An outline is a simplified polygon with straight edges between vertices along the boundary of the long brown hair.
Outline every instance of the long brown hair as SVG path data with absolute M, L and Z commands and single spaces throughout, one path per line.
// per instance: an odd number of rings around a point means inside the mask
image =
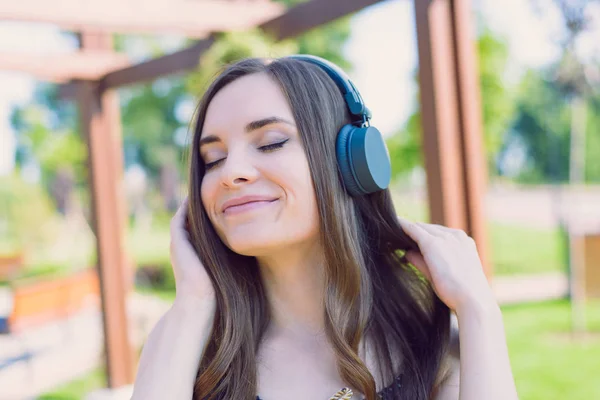
M 311 173 L 320 219 L 320 237 L 325 252 L 326 268 L 325 324 L 327 336 L 336 354 L 339 373 L 347 384 L 361 390 L 369 400 L 376 399 L 375 379 L 358 355 L 360 339 L 367 338 L 384 382 L 400 376 L 392 390 L 396 399 L 429 399 L 434 388 L 435 379 L 447 348 L 450 316 L 448 309 L 434 293 L 431 287 L 402 257 L 406 250 L 417 246 L 402 230 L 398 222 L 389 189 L 357 198 L 350 197 L 345 190 L 336 164 L 335 141 L 338 130 L 350 120 L 342 95 L 331 79 L 318 67 L 301 61 L 283 58 L 274 60 L 246 59 L 227 67 L 208 88 L 199 104 L 190 151 L 189 214 L 191 240 L 215 287 L 217 307 L 212 333 L 200 363 L 194 393 L 195 400 L 230 399 L 255 399 L 257 390 L 256 353 L 270 319 L 269 310 L 256 259 L 235 253 L 225 246 L 216 233 L 202 204 L 200 190 L 205 168 L 199 153 L 199 141 L 208 106 L 217 92 L 236 79 L 250 74 L 265 73 L 277 83 L 288 100 L 303 143 Z

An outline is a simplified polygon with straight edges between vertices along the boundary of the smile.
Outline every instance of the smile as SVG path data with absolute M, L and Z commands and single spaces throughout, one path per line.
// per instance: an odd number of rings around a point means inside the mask
M 251 201 L 243 204 L 231 206 L 226 208 L 223 213 L 228 216 L 233 215 L 237 215 L 251 211 L 262 209 L 269 206 L 275 202 L 279 199 L 275 199 L 273 200 Z

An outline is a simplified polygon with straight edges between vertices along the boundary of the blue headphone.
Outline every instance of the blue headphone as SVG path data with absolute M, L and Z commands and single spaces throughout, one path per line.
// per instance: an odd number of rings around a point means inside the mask
M 360 94 L 343 70 L 336 65 L 324 59 L 310 55 L 293 55 L 286 57 L 315 64 L 326 72 L 336 84 L 342 93 L 353 120 L 351 124 L 344 125 L 337 135 L 336 144 L 337 160 L 344 184 L 350 195 L 355 196 L 360 196 L 386 189 L 391 179 L 391 165 L 388 151 L 382 135 L 378 129 L 370 125 L 371 113 L 364 103 Z

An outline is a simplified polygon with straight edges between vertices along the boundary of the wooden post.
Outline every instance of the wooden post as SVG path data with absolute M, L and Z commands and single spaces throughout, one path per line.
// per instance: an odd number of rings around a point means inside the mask
M 465 230 L 476 241 L 486 274 L 490 278 L 492 274 L 485 222 L 484 200 L 487 171 L 482 136 L 481 110 L 474 34 L 470 14 L 469 0 L 415 0 L 415 10 L 419 57 L 419 71 L 423 136 L 431 222 Z
M 113 90 L 100 91 L 98 85 L 92 82 L 81 82 L 79 86 L 78 96 L 83 132 L 88 148 L 89 168 L 93 225 L 97 243 L 98 270 L 101 294 L 108 387 L 113 388 L 132 383 L 134 378 L 134 353 L 129 342 L 126 309 L 126 297 L 129 287 L 128 277 L 131 270 L 125 247 L 126 216 L 123 181 L 122 140 L 121 135 L 119 105 L 117 95 Z M 111 47 L 110 37 L 103 34 L 94 35 L 87 33 L 82 35 L 82 44 L 84 48 Z

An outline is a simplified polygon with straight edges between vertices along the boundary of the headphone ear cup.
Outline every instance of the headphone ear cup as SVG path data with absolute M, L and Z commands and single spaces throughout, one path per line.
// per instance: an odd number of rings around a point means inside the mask
M 342 178 L 344 186 L 351 196 L 358 196 L 366 194 L 358 182 L 353 169 L 350 151 L 350 146 L 351 140 L 354 130 L 358 129 L 357 127 L 347 124 L 342 127 L 337 136 L 336 143 L 336 152 L 338 165 Z
M 336 151 L 338 163 L 344 184 L 350 195 L 355 196 L 363 195 L 386 189 L 391 181 L 391 165 L 388 151 L 381 133 L 374 127 L 358 127 L 351 125 L 345 125 L 338 134 L 336 142 Z

